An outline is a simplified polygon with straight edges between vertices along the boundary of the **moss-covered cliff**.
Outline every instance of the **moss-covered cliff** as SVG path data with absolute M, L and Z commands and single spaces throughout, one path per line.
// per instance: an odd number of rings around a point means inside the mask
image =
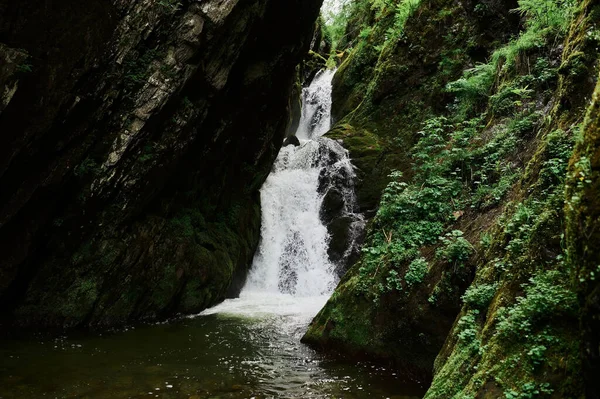
M 62 1 L 43 8 L 33 1 L 0 1 L 0 95 L 0 299 L 3 322 L 31 326 L 112 325 L 145 318 L 162 318 L 180 312 L 196 312 L 223 299 L 230 290 L 238 290 L 259 239 L 260 210 L 258 192 L 281 145 L 288 121 L 288 107 L 296 66 L 308 50 L 321 1 L 224 1 L 121 0 L 115 1 Z
M 572 258 L 572 249 L 566 246 L 564 239 L 565 227 L 571 224 L 572 215 L 563 213 L 566 164 L 572 153 L 574 142 L 581 137 L 582 122 L 597 73 L 598 62 L 597 55 L 592 49 L 598 45 L 597 39 L 598 7 L 594 2 L 582 1 L 575 12 L 566 39 L 559 69 L 559 84 L 539 132 L 534 156 L 514 189 L 515 199 L 504 208 L 503 214 L 493 228 L 489 247 L 485 253 L 486 261 L 478 263 L 474 282 L 465 293 L 463 308 L 443 349 L 436 360 L 434 381 L 426 398 L 462 397 L 506 397 L 510 398 L 539 397 L 584 397 L 579 319 L 583 311 L 578 295 L 580 281 L 573 276 L 578 267 Z M 588 247 L 592 242 L 581 231 L 576 240 Z M 484 293 L 493 286 L 489 295 Z
M 376 32 L 386 15 L 385 6 L 376 13 L 379 2 L 365 3 L 372 17 L 358 22 L 363 27 L 335 83 L 344 103 L 336 109 L 341 120 L 332 133 L 346 142 L 370 188 L 376 184 L 370 174 L 386 175 L 394 168 L 372 221 L 361 259 L 346 275 L 323 310 L 315 318 L 303 340 L 311 344 L 390 359 L 407 369 L 434 376 L 427 398 L 472 398 L 583 397 L 578 316 L 584 315 L 583 325 L 587 332 L 589 371 L 597 367 L 597 341 L 590 336 L 598 321 L 593 282 L 582 289 L 572 277 L 574 265 L 563 239 L 567 222 L 563 209 L 566 171 L 597 77 L 599 33 L 597 1 L 457 2 L 439 1 L 405 1 L 395 8 L 395 27 Z M 570 231 L 589 272 L 594 260 L 585 254 L 594 241 L 580 229 Z M 410 5 L 397 42 L 389 37 L 398 30 L 398 14 L 404 5 Z M 364 46 L 374 55 L 358 63 L 352 61 Z M 394 58 L 389 46 L 409 49 L 402 57 Z M 590 208 L 579 208 L 586 223 L 595 225 L 599 222 L 586 216 Z M 582 163 L 571 160 L 572 175 L 580 172 Z M 386 38 L 382 46 L 372 45 L 374 38 Z M 588 198 L 599 194 L 589 185 Z M 394 65 L 386 75 L 384 65 Z
M 586 398 L 600 398 L 600 382 L 597 377 L 600 373 L 600 252 L 598 247 L 600 243 L 600 157 L 600 132 L 599 128 L 600 110 L 600 85 L 596 87 L 593 99 L 582 128 L 581 135 L 575 147 L 575 151 L 571 159 L 567 184 L 566 214 L 567 218 L 566 229 L 567 262 L 570 267 L 572 282 L 578 295 L 582 346 L 582 361 L 583 373 L 586 383 Z

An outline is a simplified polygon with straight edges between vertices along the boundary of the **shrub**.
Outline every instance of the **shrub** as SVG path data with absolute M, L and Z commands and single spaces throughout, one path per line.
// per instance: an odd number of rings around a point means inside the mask
M 483 310 L 488 307 L 495 295 L 498 287 L 497 283 L 492 284 L 486 284 L 474 285 L 470 286 L 462 297 L 465 304 L 473 308 Z
M 421 257 L 416 259 L 411 262 L 405 275 L 405 280 L 407 285 L 411 286 L 415 284 L 421 283 L 427 274 L 428 272 L 428 265 L 427 260 Z
M 568 279 L 556 269 L 552 271 L 543 271 L 536 276 L 530 279 L 528 284 L 524 287 L 525 291 L 525 296 L 517 298 L 516 305 L 501 313 L 498 330 L 501 335 L 517 337 L 530 333 L 545 320 L 566 315 L 574 316 L 577 308 L 577 296 L 568 286 Z
M 387 284 L 386 287 L 390 291 L 394 289 L 398 291 L 402 291 L 401 281 L 402 281 L 397 271 L 395 270 L 391 270 L 388 272 L 388 276 L 386 279 Z
M 443 259 L 454 265 L 455 269 L 458 267 L 463 266 L 473 252 L 473 247 L 463 236 L 463 232 L 459 230 L 454 230 L 451 232 L 446 234 L 446 236 L 442 238 L 443 246 L 438 250 L 436 254 L 438 258 Z

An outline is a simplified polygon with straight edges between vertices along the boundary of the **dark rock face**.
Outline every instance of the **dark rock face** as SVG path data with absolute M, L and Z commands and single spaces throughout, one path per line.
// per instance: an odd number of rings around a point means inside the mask
M 390 165 L 384 161 L 394 158 L 394 154 L 386 153 L 382 144 L 377 136 L 364 129 L 359 129 L 347 124 L 339 124 L 326 134 L 326 137 L 340 141 L 349 152 L 353 163 L 356 167 L 356 173 L 355 186 L 360 212 L 364 213 L 369 218 L 374 216 L 376 212 L 382 192 L 388 180 L 388 176 L 390 172 Z
M 336 141 L 326 138 L 320 138 L 320 148 L 319 163 L 324 166 L 319 177 L 319 192 L 323 197 L 320 213 L 320 217 L 327 228 L 331 238 L 329 245 L 328 254 L 330 260 L 336 267 L 337 274 L 342 277 L 347 270 L 358 258 L 360 254 L 360 248 L 364 240 L 365 222 L 364 217 L 360 211 L 355 191 L 355 183 L 356 177 L 353 166 L 350 162 L 346 150 Z
M 80 326 L 113 325 L 146 318 L 164 318 L 179 312 L 197 312 L 240 288 L 259 237 L 260 212 L 258 192 L 281 145 L 288 121 L 289 99 L 296 67 L 310 44 L 321 0 L 281 2 L 267 0 L 245 1 L 178 1 L 128 0 L 76 2 L 64 1 L 45 8 L 30 0 L 15 2 L 0 0 L 0 188 L 0 309 L 4 322 L 30 326 Z

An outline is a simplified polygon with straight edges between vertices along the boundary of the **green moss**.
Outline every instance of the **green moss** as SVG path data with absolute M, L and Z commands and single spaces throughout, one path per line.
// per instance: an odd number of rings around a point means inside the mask
M 600 203 L 599 199 L 600 187 L 600 83 L 594 92 L 593 101 L 589 108 L 582 128 L 582 132 L 569 165 L 565 209 L 567 216 L 566 231 L 567 259 L 572 271 L 571 276 L 577 287 L 577 293 L 581 303 L 579 318 L 581 328 L 582 346 L 585 350 L 583 358 L 583 374 L 586 385 L 586 394 L 592 396 L 598 394 L 597 385 L 597 376 L 600 369 L 597 359 L 600 353 L 600 332 L 598 328 L 598 311 L 600 300 L 600 251 L 598 247 L 600 242 Z
M 303 338 L 303 342 L 319 345 L 322 341 L 323 336 L 327 336 L 328 340 L 328 344 L 341 349 L 346 349 L 355 354 L 359 354 L 363 350 L 378 344 L 373 339 L 370 329 L 371 325 L 367 319 L 360 317 L 353 317 L 353 315 L 360 314 L 368 310 L 369 304 L 362 301 L 361 298 L 353 297 L 349 301 L 342 297 L 339 293 L 346 291 L 352 291 L 353 287 L 356 283 L 356 278 L 350 278 L 343 282 L 336 291 L 338 294 L 334 294 L 330 299 L 329 304 L 316 316 L 309 329 Z M 383 348 L 378 348 L 384 353 Z
M 336 140 L 340 140 L 345 148 L 349 151 L 353 164 L 356 168 L 358 180 L 356 190 L 359 202 L 362 208 L 369 210 L 376 207 L 383 189 L 387 184 L 389 180 L 387 171 L 394 166 L 397 166 L 395 157 L 386 154 L 380 140 L 377 136 L 365 129 L 356 128 L 348 124 L 340 124 L 327 133 L 326 137 Z
M 562 209 L 566 162 L 572 152 L 572 141 L 581 109 L 571 109 L 567 112 L 561 107 L 556 107 L 546 121 L 537 149 L 518 185 L 517 201 L 506 207 L 504 216 L 498 219 L 496 233 L 490 237 L 485 258 L 478 266 L 475 282 L 465 293 L 463 313 L 472 308 L 486 310 L 486 317 L 478 320 L 482 344 L 475 358 L 468 358 L 457 343 L 460 330 L 456 325 L 436 361 L 436 375 L 426 398 L 469 397 L 493 397 L 520 398 L 547 397 L 583 397 L 583 385 L 579 352 L 578 327 L 576 322 L 579 306 L 573 281 L 569 277 L 573 269 L 565 259 L 561 236 L 564 223 Z M 550 69 L 540 63 L 536 76 L 542 75 L 541 80 L 547 82 Z M 562 90 L 563 80 L 555 94 L 558 104 L 567 92 Z M 502 103 L 501 97 L 510 99 L 512 95 L 505 92 L 496 97 L 495 107 Z M 530 131 L 526 123 L 512 124 L 519 131 Z M 572 50 L 569 37 L 565 52 L 567 59 Z M 504 87 L 511 87 L 508 81 Z

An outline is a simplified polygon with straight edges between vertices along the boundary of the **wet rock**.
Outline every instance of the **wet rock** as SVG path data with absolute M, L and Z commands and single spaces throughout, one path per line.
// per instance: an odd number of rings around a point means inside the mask
M 329 219 L 333 219 L 343 213 L 345 203 L 343 193 L 338 188 L 337 190 L 335 187 L 328 190 L 323 199 L 321 211 L 321 218 L 326 220 Z
M 356 259 L 364 238 L 365 221 L 363 215 L 360 211 L 356 195 L 356 174 L 347 152 L 338 142 L 327 138 L 320 138 L 321 142 L 327 144 L 321 146 L 320 162 L 329 166 L 322 170 L 319 181 L 319 192 L 323 197 L 320 214 L 321 219 L 328 230 L 331 239 L 328 251 L 329 259 L 336 267 L 337 274 L 341 277 L 348 268 Z
M 287 146 L 291 145 L 296 146 L 300 146 L 300 142 L 298 138 L 295 136 L 291 136 L 285 140 L 283 144 L 284 147 Z

